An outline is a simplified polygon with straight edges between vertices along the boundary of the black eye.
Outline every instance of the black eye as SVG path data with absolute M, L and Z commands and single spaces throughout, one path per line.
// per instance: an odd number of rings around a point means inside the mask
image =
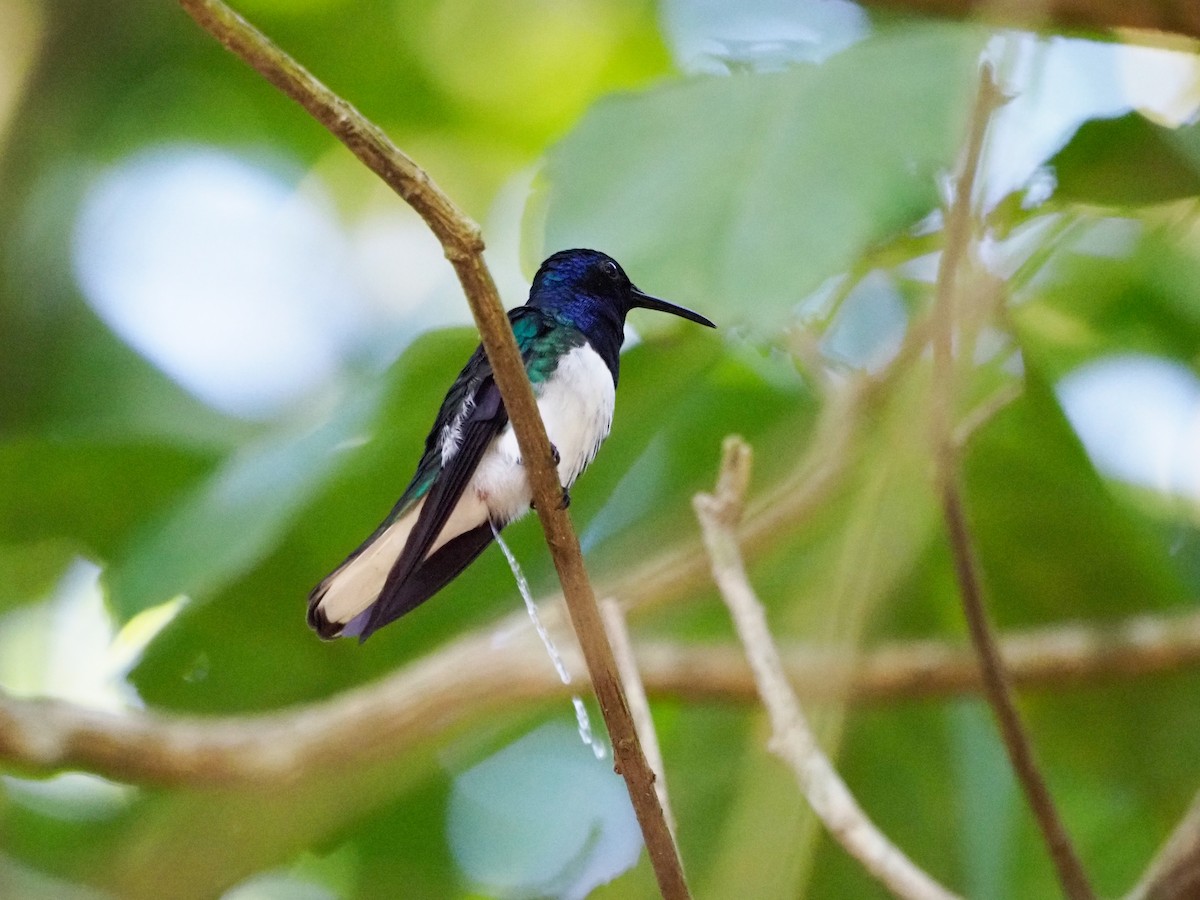
M 605 275 L 614 280 L 618 280 L 620 272 L 617 264 L 611 260 L 606 260 L 602 263 L 601 268 Z

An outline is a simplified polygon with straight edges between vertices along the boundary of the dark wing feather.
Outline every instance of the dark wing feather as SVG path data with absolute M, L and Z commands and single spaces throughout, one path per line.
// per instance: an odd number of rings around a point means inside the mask
M 392 567 L 362 631 L 361 639 L 420 603 L 443 585 L 486 547 L 486 540 L 455 570 L 422 595 L 409 587 L 409 582 L 424 562 L 425 558 L 462 496 L 487 448 L 509 421 L 498 390 L 490 375 L 478 387 L 472 409 L 461 424 L 461 441 L 457 451 L 434 479 L 403 550 Z M 439 551 L 447 549 L 452 541 Z M 490 533 L 490 525 L 484 523 Z
M 469 397 L 486 380 L 491 380 L 491 368 L 482 346 L 478 346 L 456 378 L 443 400 L 432 427 L 425 440 L 425 448 L 415 473 L 399 499 L 379 526 L 328 575 L 309 593 L 307 617 L 308 624 L 324 639 L 329 639 L 345 632 L 342 623 L 331 623 L 320 608 L 329 586 L 339 573 L 384 535 L 388 528 L 407 513 L 415 504 L 429 493 L 441 468 L 441 441 L 444 430 L 452 421 Z

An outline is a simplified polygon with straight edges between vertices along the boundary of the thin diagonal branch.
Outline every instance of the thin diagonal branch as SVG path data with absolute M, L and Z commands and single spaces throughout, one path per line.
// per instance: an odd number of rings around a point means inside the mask
M 987 699 L 995 715 L 1007 754 L 1046 842 L 1063 892 L 1070 900 L 1091 900 L 1095 895 L 1052 798 L 1013 699 L 1012 688 L 984 602 L 983 589 L 958 482 L 958 449 L 954 436 L 956 318 L 969 299 L 963 286 L 970 272 L 975 184 L 991 114 L 1004 100 L 989 65 L 983 65 L 960 168 L 954 180 L 952 202 L 946 215 L 944 247 L 938 269 L 934 312 L 932 410 L 933 439 L 937 484 L 968 630 L 978 655 Z
M 727 438 L 716 495 L 698 494 L 693 500 L 711 562 L 713 576 L 733 619 L 772 724 L 771 749 L 791 767 L 808 802 L 834 838 L 880 882 L 898 897 L 920 900 L 948 900 L 955 897 L 910 860 L 868 818 L 821 749 L 787 680 L 762 608 L 748 581 L 735 533 L 749 476 L 750 448 L 739 438 Z
M 661 890 L 668 899 L 689 897 L 679 855 L 654 791 L 654 776 L 645 759 L 623 692 L 617 669 L 569 515 L 561 506 L 562 491 L 547 435 L 511 329 L 495 285 L 482 257 L 483 245 L 479 227 L 460 211 L 418 165 L 392 144 L 385 135 L 242 18 L 218 0 L 178 0 L 185 11 L 229 49 L 302 106 L 419 213 L 440 242 L 464 289 L 525 463 L 538 513 L 613 747 L 617 771 L 624 777 Z

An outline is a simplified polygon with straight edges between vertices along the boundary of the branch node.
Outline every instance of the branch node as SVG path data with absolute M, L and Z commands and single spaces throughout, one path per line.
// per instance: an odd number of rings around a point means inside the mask
M 751 475 L 753 452 L 751 446 L 739 435 L 729 435 L 724 439 L 722 447 L 722 461 L 715 494 L 723 520 L 730 525 L 735 525 L 740 521 Z
M 456 265 L 469 263 L 480 258 L 486 246 L 482 234 L 481 227 L 472 220 L 465 220 L 455 223 L 456 227 L 455 241 L 445 244 L 443 249 L 447 259 Z

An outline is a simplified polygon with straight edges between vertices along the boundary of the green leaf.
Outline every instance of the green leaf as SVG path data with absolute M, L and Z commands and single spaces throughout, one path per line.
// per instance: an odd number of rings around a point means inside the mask
M 961 136 L 965 108 L 981 41 L 972 29 L 922 26 L 886 33 L 852 47 L 821 66 L 808 66 L 777 74 L 701 79 L 663 86 L 636 96 L 613 97 L 596 105 L 550 155 L 547 167 L 549 190 L 544 246 L 599 246 L 616 255 L 642 287 L 700 308 L 723 325 L 739 320 L 767 330 L 826 279 L 845 270 L 870 246 L 890 240 L 937 206 L 936 173 L 950 167 Z
M 339 841 L 366 838 L 378 829 L 393 829 L 392 857 L 370 860 L 374 868 L 386 862 L 389 877 L 412 876 L 417 896 L 452 896 L 461 883 L 454 867 L 447 865 L 441 828 L 441 804 L 445 778 L 432 751 L 419 751 L 399 760 L 342 771 L 331 767 L 323 776 L 292 785 L 269 784 L 259 788 L 147 791 L 118 819 L 79 827 L 76 843 L 62 846 L 44 862 L 48 867 L 85 872 L 89 881 L 119 897 L 137 900 L 165 897 L 193 900 L 221 896 L 225 890 L 258 872 L 288 864 L 309 848 L 331 849 Z M 378 896 L 369 890 L 370 867 L 362 866 L 364 887 L 352 896 Z M 407 811 L 404 827 L 396 822 Z M 405 810 L 405 799 L 416 805 Z
M 967 501 L 972 532 L 989 589 L 989 601 L 1000 624 L 1058 621 L 1080 616 L 1109 618 L 1182 604 L 1188 595 L 1152 531 L 1131 518 L 1104 486 L 1048 386 L 1028 359 L 1024 395 L 975 435 L 965 462 Z
M 103 563 L 117 556 L 129 536 L 180 492 L 195 483 L 214 464 L 210 454 L 152 443 L 21 438 L 0 443 L 0 542 L 13 544 L 58 539 L 74 544 L 78 552 Z
M 334 692 L 341 686 L 357 683 L 396 665 L 395 648 L 378 638 L 360 648 L 353 640 L 328 644 L 318 641 L 304 622 L 305 597 L 314 585 L 352 550 L 384 518 L 408 482 L 443 395 L 474 346 L 475 336 L 465 328 L 427 334 L 413 343 L 383 377 L 369 417 L 343 435 L 354 435 L 335 455 L 326 439 L 314 434 L 307 440 L 319 442 L 302 453 L 317 467 L 313 479 L 286 489 L 278 501 L 291 506 L 284 516 L 271 509 L 251 510 L 250 515 L 269 518 L 253 555 L 236 545 L 223 551 L 238 556 L 236 571 L 213 570 L 209 603 L 189 605 L 150 645 L 131 678 L 150 703 L 204 711 L 265 709 Z M 343 412 L 322 427 L 342 433 Z
M 10 606 L 39 599 L 47 595 L 55 582 L 63 573 L 76 554 L 77 549 L 69 540 L 49 539 L 42 541 L 12 545 L 0 543 L 0 593 L 0 612 Z
M 1119 502 L 1099 478 L 1031 357 L 1027 357 L 1026 393 L 979 432 L 971 442 L 965 464 L 969 521 L 987 587 L 987 601 L 994 620 L 1002 627 L 1069 620 L 1110 621 L 1146 612 L 1186 608 L 1192 598 L 1171 564 L 1169 547 L 1149 524 Z M 1026 712 L 1048 780 L 1104 895 L 1117 893 L 1133 882 L 1153 847 L 1165 837 L 1164 802 L 1173 790 L 1181 798 L 1194 789 L 1194 768 L 1175 761 L 1196 758 L 1195 740 L 1195 703 L 1182 698 L 1196 690 L 1197 675 L 1191 674 L 1137 684 L 1116 685 L 1085 692 L 1057 691 L 1026 702 Z M 1031 822 L 1022 826 L 1009 896 L 1033 896 L 1050 890 L 1043 846 Z M 1137 846 L 1124 839 L 1114 846 L 1113 835 L 1138 835 Z
M 1056 200 L 1110 206 L 1136 206 L 1166 202 L 1200 195 L 1200 124 L 1171 128 L 1155 124 L 1136 112 L 1116 118 L 1085 122 L 1066 145 L 1049 161 L 1057 176 Z

